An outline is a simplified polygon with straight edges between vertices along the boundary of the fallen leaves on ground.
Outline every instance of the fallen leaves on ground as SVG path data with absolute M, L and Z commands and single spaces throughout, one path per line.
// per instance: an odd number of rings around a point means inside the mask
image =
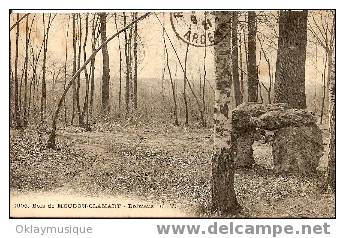
M 67 186 L 79 193 L 90 195 L 115 195 L 140 197 L 143 201 L 154 199 L 163 204 L 174 204 L 192 216 L 208 216 L 211 197 L 211 163 L 213 144 L 212 129 L 188 128 L 169 126 L 156 127 L 150 126 L 134 126 L 108 125 L 109 130 L 98 130 L 90 132 L 80 131 L 70 128 L 58 131 L 59 150 L 55 151 L 45 148 L 45 138 L 40 137 L 35 131 L 11 131 L 10 145 L 11 167 L 11 186 L 16 189 L 23 190 L 51 190 L 58 187 Z M 235 189 L 245 217 L 334 217 L 335 208 L 333 193 L 320 193 L 317 187 L 318 181 L 314 178 L 301 178 L 290 175 L 276 175 L 271 170 L 271 159 L 266 149 L 259 145 L 255 154 L 256 161 L 260 166 L 250 170 L 238 169 L 235 175 Z

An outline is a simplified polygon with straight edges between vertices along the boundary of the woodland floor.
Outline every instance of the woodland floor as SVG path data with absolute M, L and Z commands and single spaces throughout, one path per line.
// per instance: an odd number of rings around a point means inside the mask
M 212 216 L 208 211 L 210 196 L 211 163 L 213 140 L 212 136 L 213 130 L 167 126 L 156 127 L 152 126 L 125 126 L 117 124 L 94 127 L 92 132 L 86 132 L 74 127 L 66 128 L 59 130 L 57 140 L 59 149 L 55 151 L 44 147 L 48 136 L 44 134 L 40 135 L 34 130 L 28 129 L 24 131 L 10 130 L 10 156 L 11 194 L 33 194 L 41 192 L 59 193 L 69 191 L 69 193 L 95 197 L 120 197 L 158 204 L 169 204 L 180 211 L 177 216 Z M 328 191 L 322 193 L 318 188 L 316 179 L 308 178 L 301 178 L 291 175 L 277 175 L 261 167 L 271 168 L 272 160 L 268 146 L 257 143 L 254 148 L 254 153 L 257 164 L 261 165 L 249 170 L 238 169 L 235 176 L 235 188 L 239 202 L 244 209 L 240 217 L 322 217 L 326 218 L 335 216 L 335 195 Z

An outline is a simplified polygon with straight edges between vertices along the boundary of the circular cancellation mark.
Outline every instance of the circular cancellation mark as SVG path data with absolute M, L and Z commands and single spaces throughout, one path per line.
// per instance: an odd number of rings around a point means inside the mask
M 217 16 L 214 12 L 193 11 L 191 12 L 174 12 L 170 13 L 170 19 L 172 27 L 175 33 L 179 39 L 188 44 L 192 45 L 196 47 L 203 47 L 212 46 L 217 44 L 221 42 L 227 35 L 230 31 L 231 27 L 231 22 L 229 21 L 227 22 Z

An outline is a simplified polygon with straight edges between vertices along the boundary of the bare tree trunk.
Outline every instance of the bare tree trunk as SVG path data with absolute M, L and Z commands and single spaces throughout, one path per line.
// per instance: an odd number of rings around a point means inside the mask
M 14 123 L 14 111 L 12 109 L 12 100 L 14 103 L 14 99 L 13 94 L 14 94 L 13 89 L 14 78 L 12 70 L 12 48 L 11 35 L 9 38 L 9 73 L 10 79 L 9 83 L 10 89 L 10 113 L 9 111 L 10 115 L 9 119 L 10 121 L 10 128 L 12 128 Z M 11 34 L 10 32 L 9 34 Z
M 68 18 L 68 22 L 66 34 L 65 51 L 65 55 L 64 72 L 64 90 L 65 90 L 67 82 L 67 68 L 68 52 L 68 46 L 67 41 L 68 43 L 69 24 L 70 18 Z M 65 98 L 63 103 L 64 105 L 64 121 L 67 126 L 67 106 Z
M 26 126 L 30 120 L 31 104 L 32 88 L 33 78 L 32 76 L 29 83 L 29 87 L 28 91 L 29 95 L 27 97 L 27 106 L 25 116 L 26 114 Z M 35 15 L 34 15 L 31 22 L 30 26 L 29 30 L 30 29 L 28 37 L 28 42 L 30 41 L 33 24 L 35 19 Z M 31 47 L 31 53 L 33 57 L 31 58 L 33 59 L 32 64 L 32 72 L 33 70 L 35 62 L 34 59 L 33 47 Z M 28 57 L 28 62 L 29 60 L 29 55 Z M 27 49 L 29 52 L 29 48 Z M 29 44 L 27 45 L 29 46 Z
M 327 50 L 326 49 L 326 54 L 324 62 L 324 67 L 322 75 L 322 84 L 323 92 L 321 106 L 320 121 L 321 125 L 323 123 L 323 119 L 325 107 L 326 93 L 326 72 L 327 64 L 329 64 L 328 61 L 330 54 L 331 53 Z
M 185 56 L 184 67 L 184 77 L 183 92 L 183 96 L 185 107 L 185 125 L 188 125 L 189 121 L 188 113 L 189 115 L 188 107 L 188 103 L 186 91 L 187 83 L 187 62 L 188 58 L 189 44 L 187 44 Z
M 236 106 L 240 105 L 243 101 L 243 96 L 242 96 L 240 84 L 239 80 L 238 53 L 238 40 L 237 36 L 238 32 L 237 33 L 238 25 L 238 12 L 234 11 L 233 13 L 232 11 L 232 71 L 234 88 L 235 96 L 235 100 Z
M 129 88 L 130 81 L 130 77 L 129 73 L 130 69 L 129 55 L 130 53 L 128 43 L 129 39 L 128 41 L 127 29 L 124 34 L 125 38 L 125 52 L 126 70 L 126 74 L 125 91 L 125 99 L 126 113 L 128 116 L 129 110 L 129 100 L 130 94 L 129 96 L 130 86 Z M 126 25 L 126 16 L 125 12 L 123 13 L 124 25 Z
M 28 14 L 24 14 L 19 20 L 17 17 L 17 20 L 15 24 L 14 24 L 10 27 L 10 31 L 11 31 L 20 24 L 21 21 L 31 13 L 26 13 Z
M 21 125 L 22 128 L 23 126 L 21 114 L 23 110 L 22 109 L 22 95 L 23 83 L 23 79 L 25 70 L 24 66 L 21 71 L 21 74 L 19 86 L 19 97 L 18 95 L 19 101 L 19 114 Z
M 164 52 L 163 55 L 164 60 L 163 62 L 163 66 L 161 80 L 161 88 L 162 104 L 164 108 L 165 106 L 165 92 L 164 88 L 165 90 L 164 84 L 165 78 L 166 66 L 165 57 L 166 57 L 165 53 L 165 49 L 162 51 Z
M 89 96 L 90 80 L 89 75 L 87 71 L 87 69 L 86 67 L 84 71 L 85 79 L 85 96 L 83 108 L 82 119 L 82 124 L 85 129 L 89 131 L 90 131 L 89 118 L 89 107 L 88 109 L 89 101 Z M 85 22 L 85 34 L 83 48 L 83 54 L 84 52 L 83 59 L 83 63 L 85 63 L 87 58 L 86 54 L 86 50 L 88 35 L 88 27 L 89 29 L 88 20 L 88 13 L 86 13 Z M 86 121 L 85 119 L 86 116 Z
M 110 77 L 109 60 L 109 56 L 108 51 L 106 43 L 102 48 L 103 63 L 102 84 L 102 111 L 106 113 L 109 113 L 110 109 L 109 98 L 109 85 Z M 101 13 L 100 15 L 100 19 L 101 29 L 100 27 L 101 33 L 101 40 L 102 44 L 107 40 L 106 31 L 106 22 L 107 14 L 105 13 Z
M 205 120 L 206 103 L 205 99 L 206 85 L 206 80 L 207 74 L 206 65 L 207 49 L 205 44 L 204 51 L 203 64 L 204 78 L 203 76 L 202 90 L 202 105 L 201 118 L 202 126 L 205 127 L 207 126 L 206 119 Z M 206 44 L 206 40 L 205 43 Z
M 134 90 L 133 88 L 134 100 L 134 108 L 137 109 L 138 101 L 137 90 L 138 86 L 137 83 L 138 79 L 137 78 L 138 70 L 138 66 L 137 49 L 137 38 L 138 34 L 137 23 L 135 23 L 134 26 L 134 44 L 133 48 L 134 60 L 134 67 L 133 84 Z M 135 12 L 134 15 L 134 22 L 137 18 L 137 12 Z
M 42 80 L 41 99 L 41 122 L 44 123 L 46 110 L 47 97 L 46 78 L 46 64 L 48 45 L 49 33 L 52 16 L 49 13 L 48 20 L 48 24 L 46 29 L 45 24 L 45 18 L 43 13 L 43 20 L 44 30 L 44 38 L 43 57 L 42 76 Z
M 79 126 L 83 127 L 83 122 L 81 110 L 80 105 L 80 74 L 79 74 L 76 81 L 76 102 L 78 117 Z M 77 16 L 77 20 L 79 17 L 79 28 L 77 36 L 79 41 L 78 44 L 78 51 L 77 64 L 77 68 L 80 68 L 81 58 L 82 40 L 82 27 L 81 14 L 78 14 Z
M 19 109 L 18 101 L 19 103 L 18 86 L 18 51 L 19 43 L 18 45 L 19 37 L 19 28 L 20 24 L 18 23 L 17 25 L 16 35 L 15 46 L 16 46 L 15 51 L 15 63 L 14 68 L 15 66 L 14 73 L 14 113 L 16 128 L 20 128 L 21 127 Z M 18 21 L 19 23 L 19 12 L 17 15 L 17 23 Z
M 271 104 L 271 95 L 273 80 L 273 75 L 271 67 L 270 59 L 268 57 L 266 52 L 263 47 L 262 43 L 259 37 L 258 38 L 260 45 L 261 51 L 263 54 L 268 67 L 269 81 L 269 85 L 267 88 L 266 86 L 262 81 L 261 84 L 263 86 L 267 93 L 268 97 L 268 103 Z M 262 97 L 261 93 L 260 96 L 261 97 Z
M 25 40 L 25 61 L 24 66 L 25 70 L 24 77 L 24 95 L 23 114 L 23 127 L 26 127 L 28 123 L 27 112 L 27 104 L 28 104 L 27 100 L 28 94 L 27 96 L 28 86 L 28 63 L 29 59 L 28 55 L 29 51 L 28 45 L 29 47 L 29 19 L 29 15 L 28 14 L 26 18 L 25 31 L 26 35 Z
M 122 94 L 122 57 L 121 42 L 119 34 L 118 36 L 118 41 L 119 59 L 120 63 L 119 64 L 119 88 L 118 99 L 118 103 L 119 115 L 121 112 Z M 116 31 L 118 31 L 118 27 L 116 18 L 117 16 L 115 13 L 114 19 L 115 23 L 115 27 Z
M 166 65 L 167 67 L 170 79 L 170 82 L 172 90 L 174 105 L 174 116 L 175 120 L 174 124 L 177 126 L 179 125 L 178 114 L 178 109 L 176 96 L 175 85 L 172 78 L 172 75 L 169 63 L 169 56 L 166 44 L 166 42 L 164 34 L 164 28 L 163 30 L 163 40 L 164 44 Z
M 129 91 L 129 115 L 132 120 L 133 116 L 134 103 L 133 90 L 133 53 L 132 49 L 133 33 L 133 28 L 132 26 L 129 30 L 128 39 L 128 45 L 127 43 L 128 51 L 128 63 L 129 61 L 128 67 L 129 83 L 128 87 Z
M 232 128 L 231 95 L 231 84 L 229 77 L 228 69 L 230 64 L 230 60 L 228 56 L 221 53 L 230 49 L 228 37 L 215 46 L 216 84 L 215 97 L 214 120 L 215 133 L 214 138 L 214 154 L 212 160 L 212 210 L 220 216 L 227 216 L 235 214 L 241 210 L 237 200 L 234 188 L 234 180 L 235 166 L 234 159 L 235 157 L 233 153 L 236 146 L 233 141 Z M 231 17 L 229 12 L 216 12 L 216 16 L 223 22 L 229 22 Z M 216 23 L 216 29 L 222 26 Z
M 306 108 L 305 81 L 305 64 L 306 56 L 307 34 L 307 20 L 308 12 L 307 10 L 299 11 L 293 11 L 289 10 L 287 11 L 280 11 L 279 18 L 279 31 L 278 48 L 276 66 L 275 88 L 274 92 L 275 94 L 274 101 L 278 103 L 287 103 L 294 108 Z
M 328 183 L 330 186 L 333 192 L 335 192 L 336 177 L 335 174 L 335 160 L 336 155 L 335 146 L 336 146 L 335 135 L 336 111 L 335 98 L 336 94 L 335 69 L 335 54 L 334 52 L 330 52 L 330 57 L 329 61 L 332 62 L 328 65 L 330 66 L 328 70 L 329 78 L 329 94 L 330 104 L 329 108 L 330 124 L 330 138 L 329 145 L 330 147 L 328 157 Z
M 89 117 L 91 120 L 93 115 L 94 97 L 95 85 L 94 81 L 95 65 L 95 58 L 93 58 L 91 59 L 90 68 L 90 82 L 91 86 L 90 91 L 90 98 L 89 113 Z M 92 26 L 92 48 L 92 52 L 95 52 L 96 46 L 96 42 L 98 37 L 96 37 L 96 30 L 98 25 L 97 14 L 95 14 L 93 19 Z
M 328 68 L 329 100 L 329 107 L 330 137 L 329 145 L 328 166 L 328 183 L 335 194 L 336 190 L 336 150 L 336 139 L 335 135 L 336 131 L 336 100 L 336 73 L 335 71 L 336 67 L 335 56 L 336 58 L 335 51 L 335 11 L 333 14 L 333 23 L 331 33 L 331 40 L 329 46 L 330 51 L 328 60 L 329 64 Z
M 72 75 L 74 75 L 76 71 L 77 67 L 77 58 L 76 33 L 76 15 L 74 14 L 72 14 L 72 31 L 73 37 L 72 41 L 73 45 L 73 64 Z M 75 116 L 75 112 L 77 103 L 77 84 L 74 80 L 73 82 L 73 86 L 72 101 L 73 99 L 72 106 L 72 115 L 71 124 L 73 125 L 74 120 Z
M 161 91 L 162 101 L 162 105 L 164 108 L 166 107 L 165 102 L 165 89 L 164 84 L 165 78 L 165 74 L 167 66 L 166 61 L 166 45 L 164 32 L 164 28 L 162 28 L 162 37 L 165 44 L 164 46 L 163 53 L 162 73 L 161 80 Z M 163 25 L 165 28 L 165 15 L 163 11 L 163 16 L 164 22 L 163 20 Z M 172 110 L 171 111 L 172 113 Z
M 243 66 L 242 49 L 242 34 L 239 34 L 239 60 L 240 66 L 239 64 L 240 72 L 240 87 L 242 96 L 244 99 L 244 73 Z
M 32 77 L 31 84 L 33 84 L 32 102 L 33 106 L 32 107 L 35 114 L 36 116 L 37 111 L 36 102 L 37 104 L 38 90 L 38 82 L 39 80 L 37 79 L 38 75 L 37 74 L 37 68 L 41 53 L 43 48 L 44 42 L 44 40 L 43 39 L 40 48 L 40 49 L 37 55 L 34 54 L 33 49 L 32 50 L 32 59 L 33 63 L 32 70 Z M 31 85 L 30 86 L 31 88 Z M 31 96 L 30 97 L 31 99 Z
M 256 57 L 256 38 L 257 30 L 256 15 L 255 11 L 249 11 L 248 14 L 248 47 L 247 60 L 248 82 L 248 101 L 251 102 L 257 102 L 258 100 L 258 75 Z
M 263 104 L 264 102 L 262 94 L 262 91 L 261 84 L 258 84 L 258 91 L 260 99 L 260 101 L 259 102 Z

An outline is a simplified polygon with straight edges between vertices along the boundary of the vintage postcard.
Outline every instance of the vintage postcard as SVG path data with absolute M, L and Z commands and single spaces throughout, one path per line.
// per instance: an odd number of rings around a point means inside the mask
M 10 148 L 10 218 L 75 218 L 176 217 L 211 218 L 215 217 L 240 218 L 335 218 L 335 10 L 280 10 L 153 11 L 83 10 L 10 10 L 9 14 Z

